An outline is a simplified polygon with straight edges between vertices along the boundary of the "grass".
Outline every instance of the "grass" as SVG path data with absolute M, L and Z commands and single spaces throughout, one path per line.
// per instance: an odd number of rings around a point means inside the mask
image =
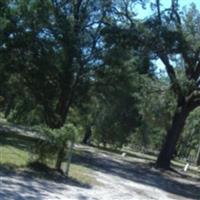
M 140 161 L 147 163 L 155 163 L 157 158 L 155 155 L 151 155 L 146 153 L 139 152 L 129 149 L 125 148 L 121 149 L 114 149 L 110 148 L 98 147 L 96 145 L 96 148 L 98 148 L 102 151 L 114 153 L 120 155 L 123 153 L 126 153 L 126 156 L 131 157 L 137 160 L 139 161 L 137 162 L 142 162 Z M 176 159 L 172 161 L 172 167 L 179 170 L 183 170 L 186 163 L 186 161 Z M 198 167 L 193 164 L 191 164 L 187 172 L 188 175 L 200 175 L 200 167 Z
M 200 169 L 199 167 L 194 165 L 190 165 L 188 170 L 187 173 L 189 175 L 194 176 L 192 175 L 199 176 L 200 174 Z M 186 162 L 177 160 L 173 160 L 172 162 L 172 166 L 180 170 L 183 170 L 185 166 Z
M 28 163 L 30 159 L 30 155 L 26 150 L 22 150 L 12 146 L 8 145 L 3 145 L 5 146 L 0 146 L 0 164 L 3 165 L 7 164 L 10 165 L 15 165 L 17 167 L 25 167 Z
M 69 176 L 71 178 L 79 181 L 84 184 L 94 185 L 98 185 L 100 184 L 94 177 L 92 173 L 93 173 L 91 169 L 88 168 L 81 165 L 74 164 L 72 163 L 70 167 Z
M 4 166 L 12 166 L 12 169 L 17 170 L 20 168 L 28 168 L 29 162 L 33 160 L 34 154 L 32 154 L 31 150 L 34 144 L 35 140 L 29 137 L 12 134 L 7 134 L 9 135 L 0 133 L 0 165 Z M 93 170 L 84 166 L 72 163 L 70 167 L 69 176 L 72 179 L 84 184 L 96 185 L 100 184 L 98 182 L 93 175 Z M 101 151 L 110 152 L 118 154 L 122 154 L 122 152 L 125 152 L 127 156 L 133 157 L 135 159 L 143 160 L 146 162 L 155 162 L 156 158 L 156 157 L 151 155 L 138 152 L 135 152 L 127 149 L 121 150 L 117 150 L 107 149 L 101 148 Z M 184 163 L 180 161 L 173 161 L 172 163 L 175 168 L 183 169 L 185 163 Z M 194 166 L 191 166 L 188 172 L 189 173 L 195 174 L 199 174 L 200 172 L 198 168 Z M 53 168 L 53 164 L 54 162 L 52 159 L 49 166 L 49 167 Z M 75 154 L 82 154 L 82 152 L 80 151 L 75 151 Z
M 16 135 L 8 133 L 9 134 L 1 133 L 0 134 L 0 164 L 3 165 L 15 165 L 16 168 L 25 167 L 29 162 L 31 158 L 32 154 L 31 149 L 33 148 L 34 142 L 35 140 L 30 138 L 30 137 L 21 136 L 16 134 Z
M 15 171 L 23 169 L 28 169 L 31 161 L 33 161 L 33 157 L 35 157 L 35 155 L 31 153 L 31 148 L 35 141 L 30 138 L 31 137 L 19 136 L 18 135 L 14 136 L 13 135 L 8 137 L 4 135 L 0 134 L 0 166 L 7 167 L 12 170 L 16 170 Z M 80 183 L 80 184 L 95 185 L 99 184 L 93 176 L 92 174 L 92 170 L 84 166 L 75 164 L 70 164 L 69 178 L 76 181 Z M 38 176 L 44 178 L 49 178 L 42 175 L 41 172 L 38 172 Z M 51 161 L 49 167 L 53 168 L 53 165 L 54 161 Z M 62 164 L 65 165 L 65 163 Z
M 17 135 L 13 136 L 13 134 L 9 134 L 8 132 L 7 136 L 5 133 L 0 133 L 0 164 L 3 165 L 13 165 L 17 168 L 24 167 L 27 165 L 30 160 L 31 155 L 30 151 L 32 147 L 33 143 L 34 140 L 29 139 L 31 138 L 25 138 L 27 137 Z

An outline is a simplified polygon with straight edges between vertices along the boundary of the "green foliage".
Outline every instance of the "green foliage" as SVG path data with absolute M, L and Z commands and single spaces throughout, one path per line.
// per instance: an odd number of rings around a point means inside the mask
M 184 10 L 183 22 L 184 20 L 183 32 L 187 42 L 191 45 L 192 49 L 191 49 L 193 52 L 199 49 L 200 47 L 200 41 L 199 43 L 200 35 L 200 13 L 195 4 L 193 3 L 192 3 L 189 9 L 185 10 L 187 9 Z M 193 54 L 189 55 L 187 56 L 193 56 L 191 55 Z
M 94 1 L 76 1 L 72 0 L 64 1 L 57 0 L 37 1 L 22 0 L 18 1 L 11 1 L 1 0 L 0 5 L 0 71 L 1 75 L 0 84 L 0 110 L 9 121 L 30 126 L 40 125 L 39 131 L 43 140 L 35 149 L 40 160 L 46 160 L 49 156 L 55 157 L 60 150 L 61 158 L 66 152 L 66 142 L 77 137 L 79 142 L 88 128 L 91 132 L 93 141 L 118 147 L 131 142 L 156 149 L 160 149 L 166 131 L 172 123 L 172 117 L 176 110 L 176 105 L 180 107 L 187 102 L 195 91 L 199 91 L 199 80 L 200 64 L 199 60 L 200 38 L 200 13 L 193 4 L 189 10 L 180 13 L 176 0 L 173 8 L 162 10 L 143 21 L 136 18 L 136 13 L 132 11 L 136 3 L 140 3 L 144 6 L 144 1 L 135 0 L 117 1 L 98 0 Z M 188 119 L 185 131 L 180 143 L 186 144 L 188 138 L 192 137 L 192 144 L 186 148 L 194 152 L 198 142 L 198 126 L 196 120 L 197 114 Z M 165 64 L 169 77 L 156 75 L 154 63 L 159 59 Z M 199 99 L 188 104 L 191 110 Z M 154 11 L 159 10 L 158 4 L 154 4 Z M 183 146 L 179 143 L 180 153 Z
M 96 102 L 94 102 L 98 111 L 96 115 L 96 119 L 94 123 L 93 129 L 95 136 L 95 138 L 98 142 L 106 144 L 106 143 L 111 144 L 115 146 L 121 146 L 127 142 L 128 137 L 134 130 L 137 126 L 139 122 L 139 116 L 138 111 L 136 106 L 138 102 L 137 95 L 140 89 L 140 75 L 136 68 L 140 65 L 137 57 L 131 55 L 131 49 L 125 49 L 121 52 L 121 46 L 116 46 L 112 48 L 109 48 L 107 53 L 104 59 L 105 64 L 105 68 L 97 71 L 96 76 L 97 78 L 95 87 L 96 93 Z
M 130 139 L 131 143 L 138 144 L 154 149 L 160 149 L 161 146 L 164 139 L 165 133 L 169 127 L 171 123 L 171 119 L 176 106 L 175 96 L 173 94 L 170 90 L 168 81 L 165 77 L 157 78 L 150 78 L 147 76 L 141 76 L 142 84 L 140 92 L 138 95 L 139 102 L 137 105 L 141 118 L 140 121 L 140 126 L 138 126 L 135 132 Z
M 29 104 L 34 111 L 36 105 L 42 108 L 42 119 L 50 128 L 59 128 L 65 123 L 65 119 L 72 104 L 84 95 L 87 91 L 88 79 L 88 74 L 93 67 L 94 59 L 93 51 L 96 55 L 100 48 L 97 44 L 99 37 L 100 29 L 102 25 L 99 20 L 103 17 L 103 12 L 109 5 L 103 3 L 104 1 L 93 2 L 77 1 L 70 1 L 61 3 L 60 1 L 46 1 L 42 3 L 39 1 L 25 1 L 16 2 L 8 2 L 5 6 L 5 16 L 3 16 L 10 24 L 2 26 L 3 32 L 0 46 L 2 54 L 0 59 L 5 60 L 2 64 L 2 69 L 6 67 L 13 76 L 17 76 L 20 81 L 21 90 L 25 93 L 24 97 L 31 96 L 33 104 Z M 14 106 L 14 109 L 20 108 L 20 106 Z M 28 109 L 27 116 L 30 112 L 30 109 Z
M 200 116 L 200 109 L 198 108 L 191 113 L 186 122 L 186 124 L 183 133 L 179 142 L 177 146 L 178 146 L 178 152 L 179 156 L 184 157 L 192 156 L 195 157 L 197 153 L 200 142 L 200 120 L 199 122 Z
M 75 141 L 77 136 L 77 128 L 72 124 L 65 124 L 62 128 L 58 129 L 52 129 L 46 126 L 43 126 L 35 127 L 35 130 L 40 133 L 41 142 L 40 140 L 40 142 L 36 144 L 35 148 L 33 149 L 33 153 L 37 155 L 36 159 L 44 163 L 48 163 L 48 161 L 51 161 L 55 159 L 55 157 L 59 150 L 60 149 L 64 147 L 64 153 L 66 156 L 67 148 L 67 142 L 70 141 Z

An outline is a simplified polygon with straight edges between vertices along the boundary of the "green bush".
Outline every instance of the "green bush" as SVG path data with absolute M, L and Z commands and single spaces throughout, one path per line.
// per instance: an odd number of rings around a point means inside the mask
M 67 148 L 67 142 L 70 141 L 75 141 L 77 134 L 77 129 L 73 124 L 69 123 L 67 124 L 65 124 L 62 128 L 58 129 L 51 129 L 45 126 L 42 126 L 36 127 L 37 132 L 41 133 L 40 134 L 40 138 L 42 138 L 36 143 L 34 149 L 33 147 L 33 152 L 36 156 L 36 158 L 35 159 L 43 163 L 48 164 L 52 163 L 53 160 L 55 160 L 55 157 L 59 150 L 64 147 L 65 154 L 66 156 Z

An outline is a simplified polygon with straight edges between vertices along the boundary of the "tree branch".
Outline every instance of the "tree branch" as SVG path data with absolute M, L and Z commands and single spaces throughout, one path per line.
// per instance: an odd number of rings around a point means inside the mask
M 197 61 L 194 71 L 193 76 L 193 77 L 196 81 L 199 77 L 200 75 L 200 61 Z
M 199 106 L 200 106 L 200 90 L 196 89 L 198 90 L 194 90 L 187 98 L 186 96 L 186 103 L 190 106 L 188 107 L 192 110 Z
M 182 94 L 182 91 L 177 79 L 173 66 L 170 64 L 168 56 L 163 53 L 158 53 L 159 58 L 161 59 L 165 66 L 169 77 L 171 82 L 172 87 L 175 93 L 177 93 L 180 97 L 184 96 Z

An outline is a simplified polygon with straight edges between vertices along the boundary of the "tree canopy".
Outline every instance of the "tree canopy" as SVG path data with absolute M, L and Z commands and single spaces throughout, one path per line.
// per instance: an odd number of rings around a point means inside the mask
M 36 0 L 31 1 L 25 0 L 2 0 L 0 4 L 0 71 L 1 75 L 0 82 L 0 105 L 1 111 L 7 119 L 13 122 L 31 126 L 36 125 L 44 125 L 52 129 L 61 129 L 70 123 L 79 129 L 79 137 L 90 139 L 95 143 L 120 147 L 131 143 L 143 145 L 160 151 L 157 162 L 157 166 L 163 168 L 169 168 L 171 160 L 178 150 L 178 155 L 196 154 L 199 144 L 198 117 L 199 112 L 195 110 L 200 104 L 200 13 L 193 3 L 188 9 L 181 10 L 177 0 L 172 0 L 170 8 L 160 7 L 161 1 L 157 0 L 152 4 L 153 14 L 142 20 L 137 18 L 135 6 L 139 5 L 145 9 L 145 1 L 139 0 L 121 0 L 117 1 L 107 0 L 48 0 L 44 1 Z M 65 151 L 65 141 L 59 147 L 57 168 L 60 168 Z M 166 75 L 159 75 L 156 69 L 158 61 L 162 62 L 166 71 Z M 188 137 L 193 141 L 190 145 L 187 141 Z

